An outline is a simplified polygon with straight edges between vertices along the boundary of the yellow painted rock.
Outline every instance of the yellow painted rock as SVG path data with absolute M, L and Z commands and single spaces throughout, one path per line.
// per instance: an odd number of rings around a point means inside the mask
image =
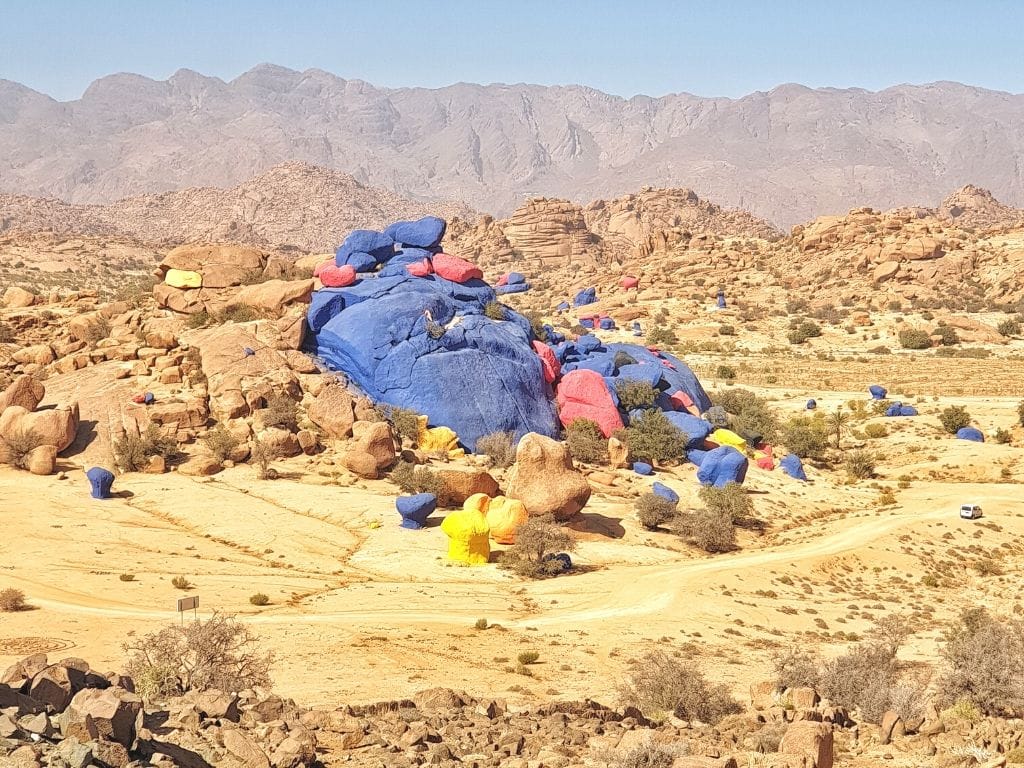
M 202 287 L 202 276 L 199 272 L 174 269 L 169 269 L 165 275 L 164 282 L 171 287 L 180 288 L 198 288 Z

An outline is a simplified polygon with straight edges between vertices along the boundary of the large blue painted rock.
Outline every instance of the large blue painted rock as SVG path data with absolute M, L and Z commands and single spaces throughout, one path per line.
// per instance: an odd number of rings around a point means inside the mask
M 401 496 L 396 499 L 396 508 L 402 518 L 401 527 L 409 529 L 421 529 L 429 516 L 435 511 L 437 503 L 436 495 L 429 493 L 421 493 L 408 496 Z

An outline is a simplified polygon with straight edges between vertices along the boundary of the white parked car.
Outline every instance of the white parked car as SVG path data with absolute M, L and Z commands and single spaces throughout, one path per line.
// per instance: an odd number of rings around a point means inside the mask
M 960 518 L 974 520 L 982 517 L 982 509 L 980 505 L 974 504 L 965 504 L 960 506 Z

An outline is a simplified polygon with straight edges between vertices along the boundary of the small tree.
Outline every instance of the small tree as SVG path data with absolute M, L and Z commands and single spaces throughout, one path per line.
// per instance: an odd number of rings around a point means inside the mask
M 241 440 L 221 422 L 200 438 L 218 461 L 223 462 L 228 459 L 241 444 Z
M 652 492 L 648 492 L 640 496 L 635 503 L 634 507 L 639 521 L 647 530 L 657 530 L 660 526 L 674 518 L 677 512 L 676 504 L 661 496 Z
M 200 691 L 215 689 L 229 692 L 270 685 L 269 669 L 273 661 L 272 653 L 263 654 L 256 649 L 257 639 L 247 628 L 232 617 L 215 614 L 209 619 L 169 626 L 123 646 L 129 656 L 127 671 L 135 682 L 138 692 L 147 699 L 177 695 L 193 690 Z
M 850 417 L 844 410 L 841 404 L 836 410 L 828 415 L 827 420 L 828 428 L 834 438 L 836 451 L 840 449 L 842 437 L 848 426 Z
M 939 418 L 943 428 L 948 433 L 955 434 L 962 428 L 969 426 L 971 419 L 970 415 L 964 406 L 949 406 L 941 412 Z
M 537 518 L 531 518 L 516 530 L 516 543 L 506 553 L 506 558 L 517 573 L 532 578 L 543 578 L 564 572 L 562 562 L 545 557 L 560 552 L 572 552 L 575 548 L 575 539 L 562 528 Z
M 659 650 L 650 652 L 631 663 L 630 672 L 620 690 L 624 702 L 650 714 L 661 713 L 670 713 L 682 719 L 715 724 L 727 715 L 742 711 L 740 705 L 733 699 L 725 685 L 712 685 L 695 665 L 678 660 Z
M 20 590 L 12 588 L 7 588 L 0 591 L 0 611 L 7 612 L 17 612 L 27 610 L 28 606 L 24 593 Z

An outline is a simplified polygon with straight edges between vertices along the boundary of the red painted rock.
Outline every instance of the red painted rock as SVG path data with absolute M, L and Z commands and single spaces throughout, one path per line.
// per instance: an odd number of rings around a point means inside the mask
M 561 370 L 560 364 L 552 349 L 546 344 L 534 339 L 531 343 L 534 350 L 540 358 L 544 377 L 547 383 L 552 383 L 560 376 Z
M 639 284 L 639 279 L 633 276 L 628 275 L 621 278 L 620 282 L 620 286 L 624 289 L 637 289 Z
M 345 265 L 340 267 L 328 265 L 321 270 L 318 276 L 325 287 L 345 287 L 353 284 L 356 280 L 356 272 L 354 267 L 350 265 Z
M 434 272 L 441 277 L 459 283 L 464 283 L 471 279 L 482 279 L 483 275 L 482 270 L 472 263 L 458 257 L 443 253 L 438 253 L 431 258 Z
M 412 275 L 418 277 L 426 277 L 434 272 L 430 259 L 425 259 L 411 263 L 406 266 L 406 270 Z
M 568 426 L 577 419 L 584 418 L 596 422 L 606 438 L 624 426 L 621 417 L 603 378 L 598 372 L 585 369 L 578 369 L 565 374 L 557 388 L 556 398 L 559 409 L 559 417 L 564 427 Z

